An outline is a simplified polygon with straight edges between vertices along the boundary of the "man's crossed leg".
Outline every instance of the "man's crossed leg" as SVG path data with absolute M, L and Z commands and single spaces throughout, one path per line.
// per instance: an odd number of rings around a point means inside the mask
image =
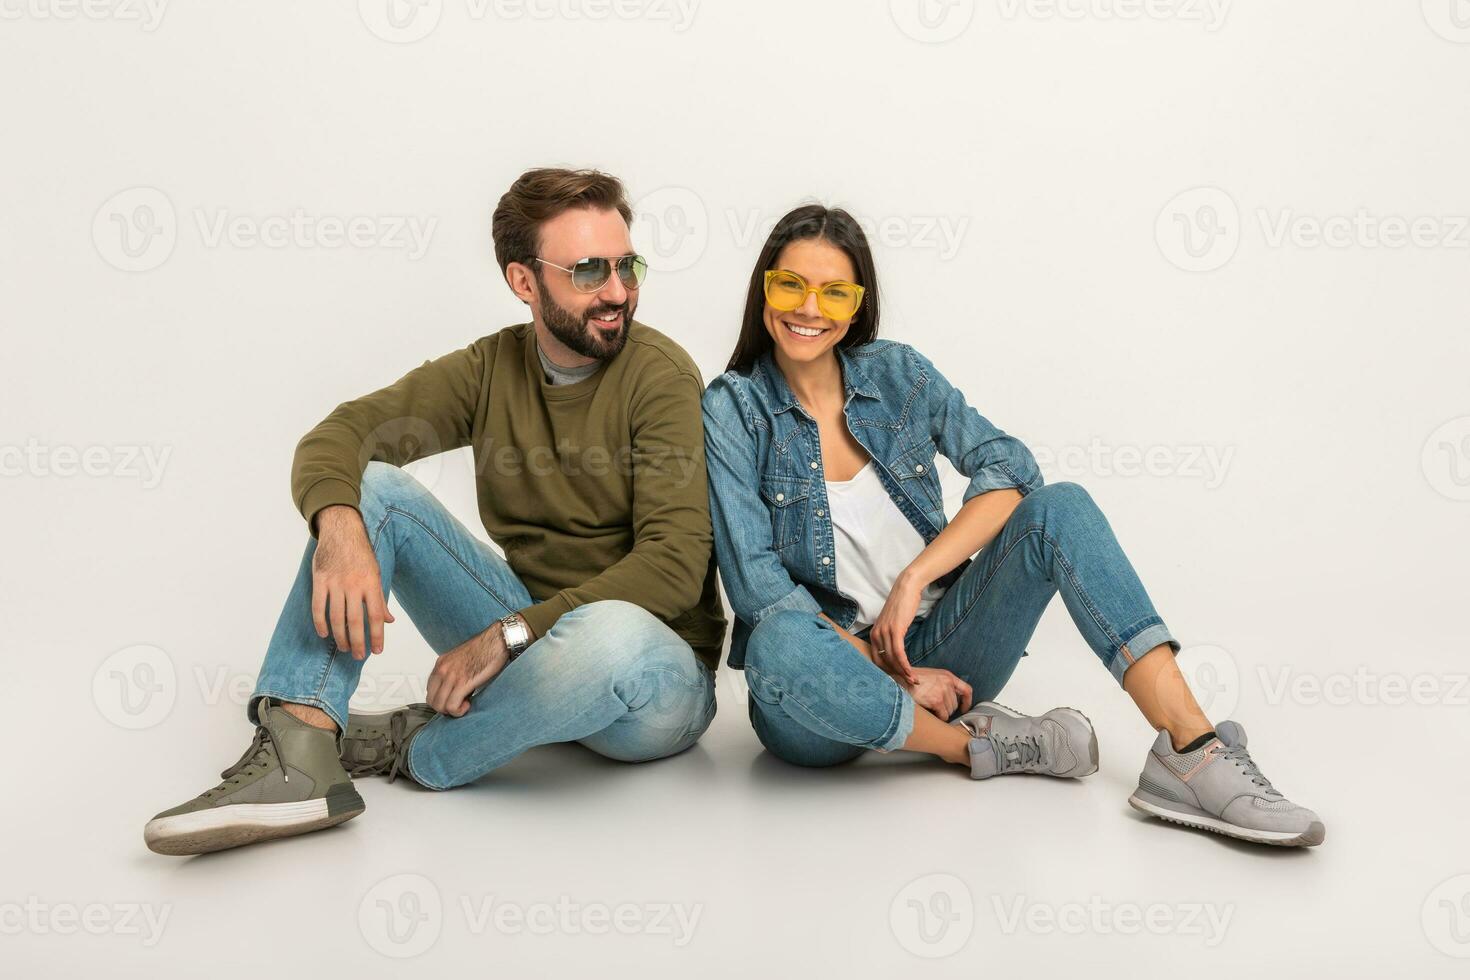
M 683 639 L 642 607 L 622 601 L 591 602 L 571 610 L 471 697 L 462 715 L 435 714 L 420 706 L 380 716 L 382 730 L 347 713 L 365 661 L 318 634 L 312 616 L 314 539 L 308 546 L 271 641 L 248 711 L 258 730 L 244 756 L 222 774 L 223 782 L 188 802 L 157 815 L 144 830 L 147 844 L 160 853 L 200 853 L 330 826 L 355 816 L 365 808 L 338 756 L 343 749 L 352 757 L 354 733 L 371 732 L 372 746 L 358 746 L 356 770 L 404 773 L 428 788 L 445 789 L 472 781 L 538 744 L 573 741 L 619 761 L 645 761 L 675 754 L 695 744 L 716 711 L 712 675 Z M 393 593 L 437 655 L 443 655 L 488 629 L 496 620 L 534 602 L 505 560 L 467 531 L 425 487 L 397 467 L 371 462 L 364 472 L 359 509 L 380 571 L 383 594 Z M 320 710 L 316 726 L 284 707 L 286 703 Z M 363 754 L 383 765 L 361 764 Z

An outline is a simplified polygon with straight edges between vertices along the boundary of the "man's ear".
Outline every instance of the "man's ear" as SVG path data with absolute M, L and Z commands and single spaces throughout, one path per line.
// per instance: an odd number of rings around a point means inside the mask
M 534 272 L 525 264 L 517 262 L 507 263 L 505 274 L 506 280 L 514 295 L 524 303 L 531 305 L 536 296 L 536 289 Z

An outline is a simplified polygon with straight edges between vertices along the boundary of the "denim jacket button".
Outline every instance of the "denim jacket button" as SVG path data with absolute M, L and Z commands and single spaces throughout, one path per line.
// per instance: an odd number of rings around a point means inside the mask
M 925 468 L 923 464 L 917 464 L 915 468 L 916 472 L 921 474 L 924 472 Z
M 831 558 L 827 556 L 823 556 L 822 561 L 822 565 L 831 565 Z
M 816 461 L 812 461 L 809 465 L 812 470 L 818 469 L 818 464 Z
M 824 515 L 824 509 L 815 509 L 815 516 L 820 517 Z
M 777 502 L 784 501 L 784 493 L 779 493 L 779 491 L 776 495 Z

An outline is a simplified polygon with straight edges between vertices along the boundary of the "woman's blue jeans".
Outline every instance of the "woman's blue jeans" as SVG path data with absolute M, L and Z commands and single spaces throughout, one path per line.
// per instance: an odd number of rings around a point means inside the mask
M 994 540 L 971 563 L 926 616 L 913 622 L 905 637 L 905 649 L 912 666 L 948 669 L 972 686 L 975 703 L 996 698 L 1012 674 L 1047 605 L 1058 592 L 1085 641 L 1118 682 L 1137 659 L 1162 642 L 1180 648 L 1163 623 L 1099 507 L 1080 485 L 1060 482 L 1027 493 Z M 828 621 L 812 613 L 783 609 L 764 618 L 751 633 L 746 654 L 750 719 L 761 742 L 781 759 L 801 765 L 826 766 L 849 760 L 867 749 L 890 751 L 905 744 L 913 728 L 914 701 L 896 682 L 839 635 Z
M 572 609 L 472 698 L 470 710 L 462 717 L 436 716 L 417 733 L 410 746 L 408 773 L 421 784 L 439 790 L 470 782 L 536 745 L 574 740 L 602 755 L 622 761 L 644 761 L 674 754 L 692 746 L 709 726 L 715 712 L 713 673 L 697 660 L 691 648 L 665 624 L 636 604 L 601 600 Z M 470 533 L 422 484 L 397 467 L 372 461 L 362 479 L 360 508 L 379 567 L 383 589 L 394 595 L 434 651 L 441 655 L 481 632 L 503 616 L 532 604 L 532 597 L 502 557 Z M 308 545 L 268 649 L 247 713 L 256 722 L 259 698 L 267 697 L 319 707 L 344 731 L 349 702 L 365 664 L 316 634 L 311 611 L 313 541 Z

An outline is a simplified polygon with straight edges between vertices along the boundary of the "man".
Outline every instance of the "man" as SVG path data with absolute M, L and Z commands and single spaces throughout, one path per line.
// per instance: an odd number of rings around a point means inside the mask
M 715 714 L 713 679 L 725 630 L 711 548 L 698 369 L 678 344 L 633 318 L 646 265 L 630 246 L 631 212 L 618 179 L 595 171 L 538 169 L 525 172 L 500 200 L 491 224 L 497 260 L 512 291 L 531 308 L 532 323 L 511 326 L 415 369 L 389 387 L 339 406 L 298 444 L 292 472 L 293 496 L 312 533 L 246 712 L 257 726 L 251 746 L 210 791 L 152 818 L 144 830 L 148 847 L 166 855 L 200 853 L 334 826 L 365 810 L 349 774 L 407 775 L 427 788 L 444 789 L 472 781 L 535 745 L 574 740 L 608 758 L 639 762 L 679 753 L 698 741 Z M 366 655 L 382 652 L 391 590 L 438 655 L 428 681 L 428 702 L 374 715 L 347 715 Z M 480 518 L 505 558 L 479 542 L 419 483 L 398 467 L 425 455 L 468 445 L 473 448 Z

